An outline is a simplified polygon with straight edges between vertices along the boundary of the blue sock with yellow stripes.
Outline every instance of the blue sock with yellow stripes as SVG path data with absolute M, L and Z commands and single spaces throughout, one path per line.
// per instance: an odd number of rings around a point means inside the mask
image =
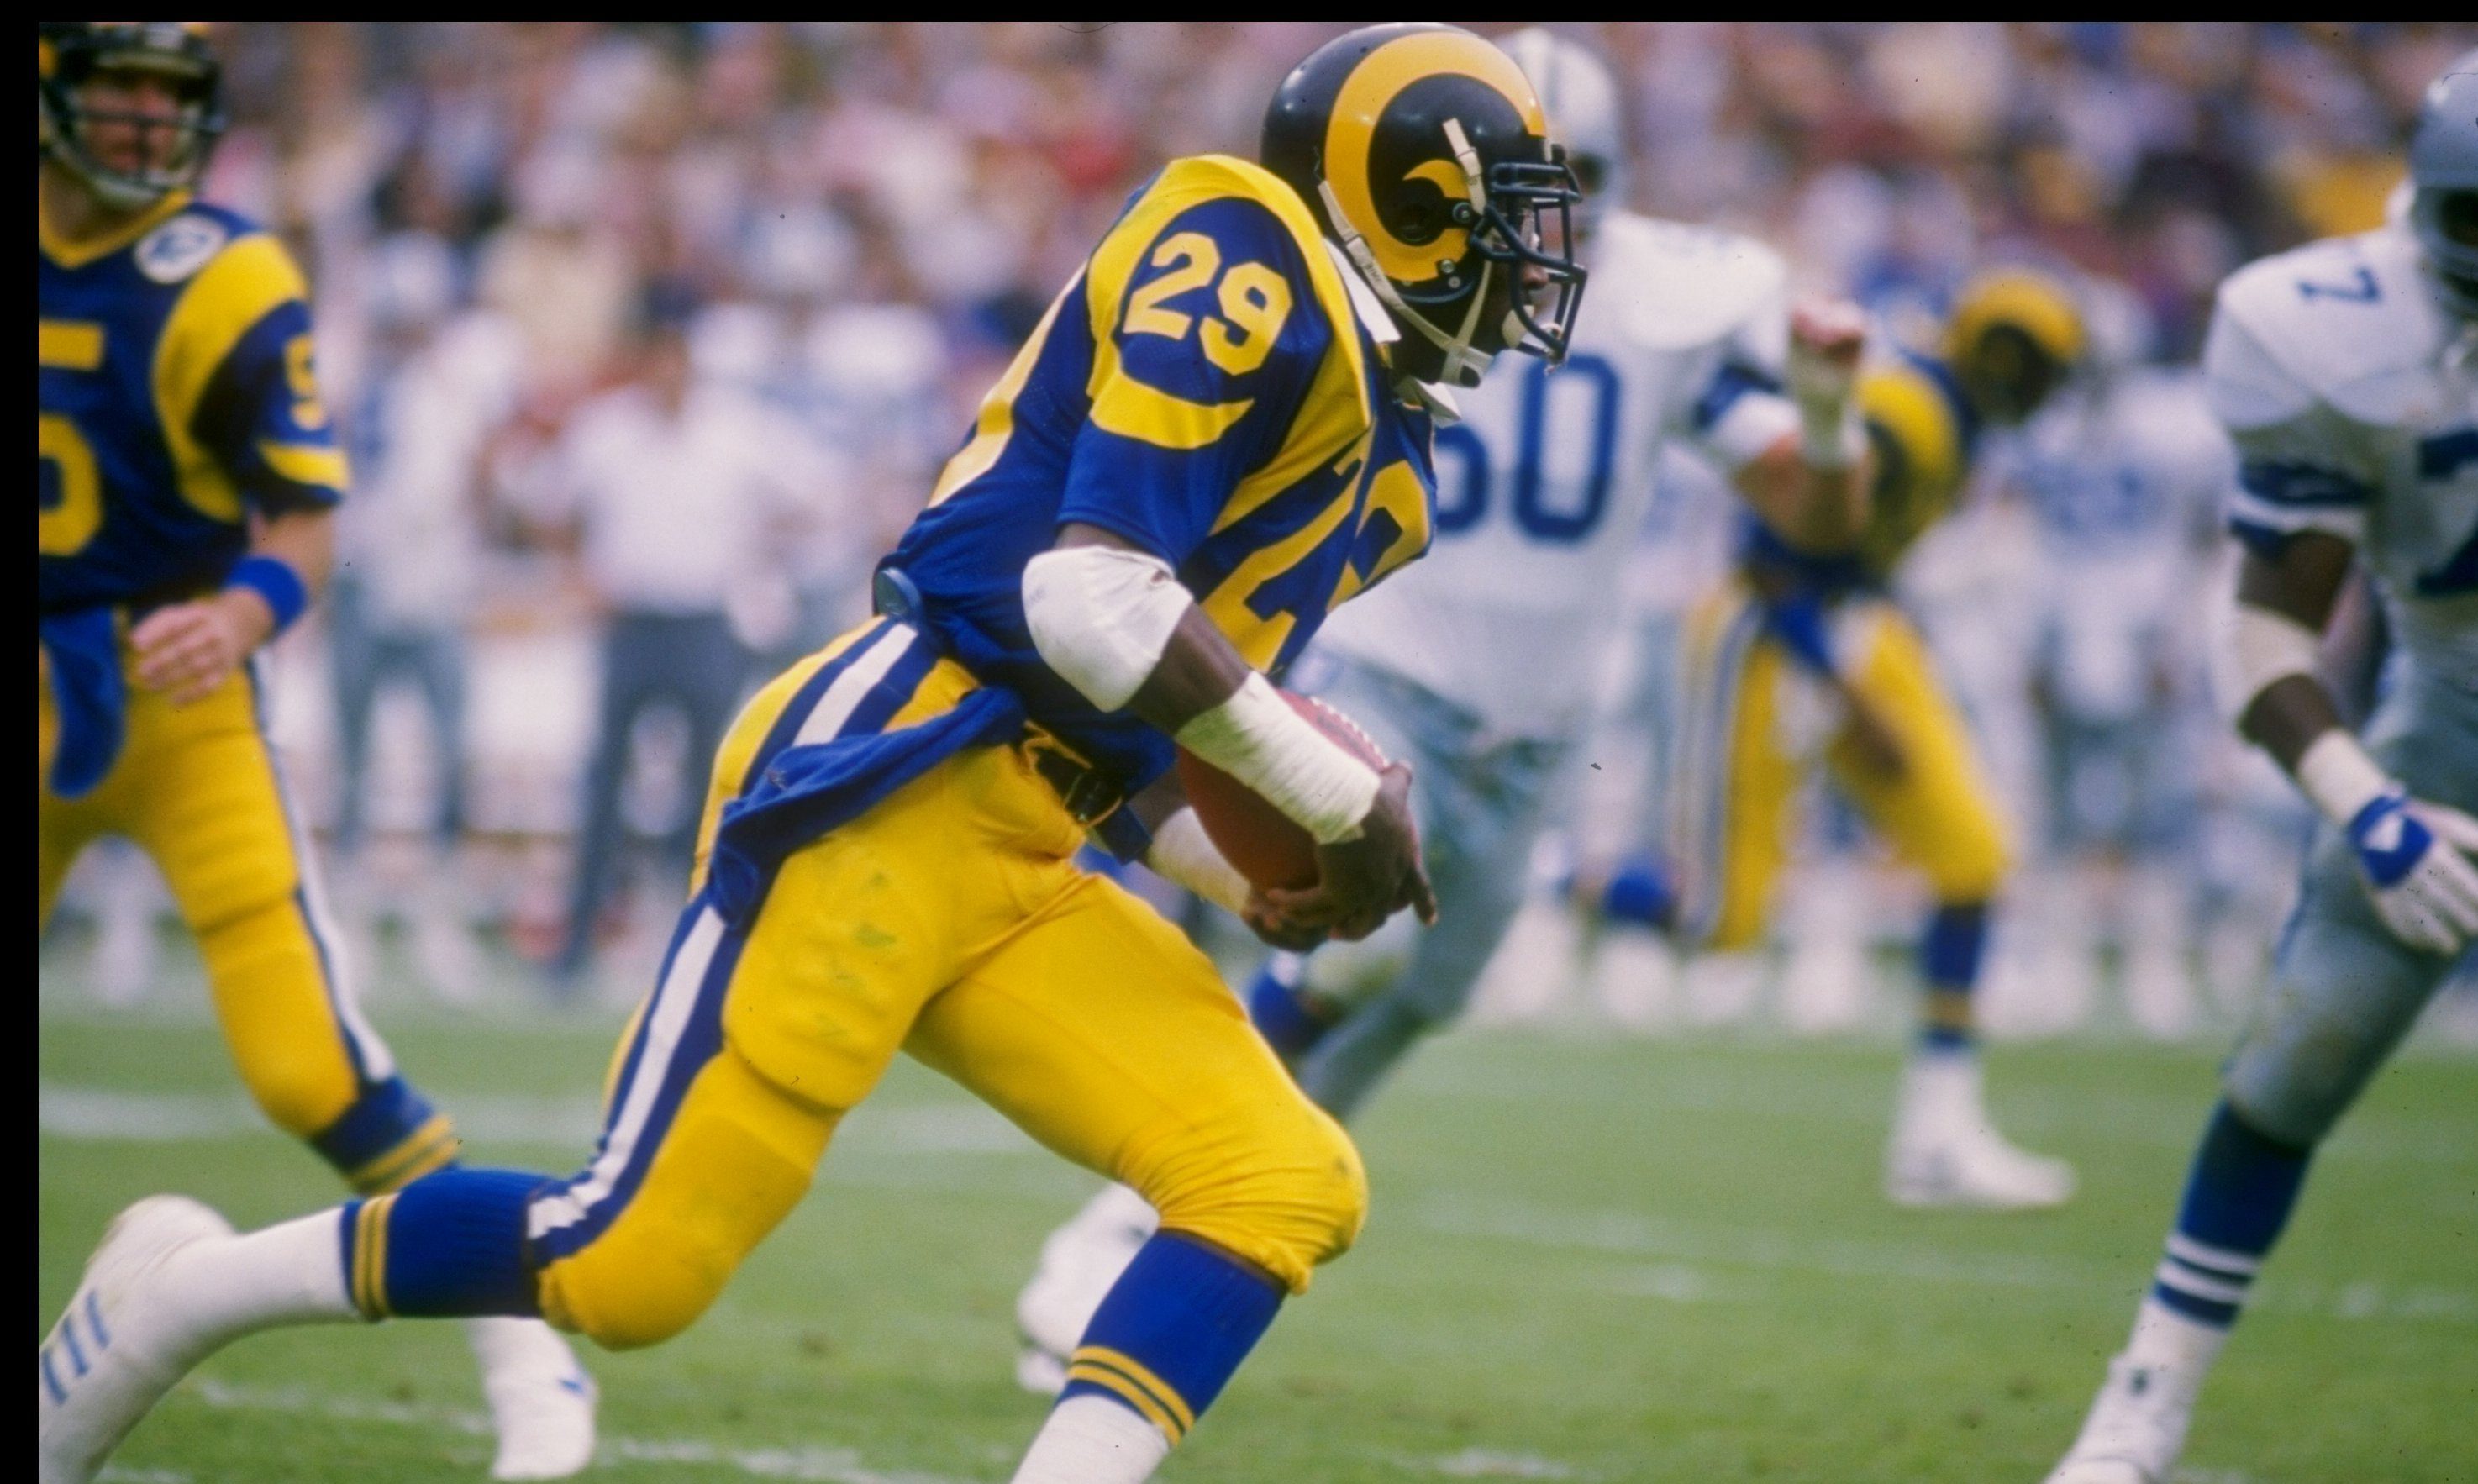
M 1274 1281 L 1232 1257 L 1176 1232 L 1161 1232 L 1145 1244 L 1100 1305 L 1070 1361 L 1061 1401 L 1079 1396 L 1104 1396 L 1142 1415 L 1176 1445 L 1210 1405 L 1271 1323 L 1285 1295 Z
M 355 1190 L 367 1193 L 396 1189 L 453 1161 L 460 1145 L 450 1120 L 400 1076 L 391 1077 L 364 1086 L 352 1104 L 331 1123 L 308 1139 L 314 1149 L 339 1170 Z
M 432 1173 L 393 1194 L 347 1203 L 340 1227 L 347 1287 L 354 1304 L 366 1317 L 539 1317 L 540 1308 L 526 1237 L 527 1210 L 533 1196 L 553 1180 L 528 1171 L 455 1168 Z
M 1972 999 L 1985 953 L 1987 931 L 1987 909 L 1985 903 L 1939 904 L 1929 919 L 1919 949 L 1919 968 L 1928 993 L 1919 1044 L 1931 1051 L 1962 1052 L 1975 1044 L 1975 1019 Z
M 2313 1152 L 2271 1140 L 2246 1124 L 2224 1100 L 2216 1106 L 2194 1159 L 2177 1220 L 2156 1273 L 2152 1295 L 2158 1302 L 2188 1319 L 2222 1330 L 2234 1324 L 2267 1252 L 2284 1229 L 2298 1196 Z

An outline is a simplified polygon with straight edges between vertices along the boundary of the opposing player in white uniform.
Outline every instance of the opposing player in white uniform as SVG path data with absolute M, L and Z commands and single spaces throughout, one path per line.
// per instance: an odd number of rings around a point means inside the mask
M 2193 905 L 2194 733 L 2207 727 L 2194 593 L 2211 559 L 2211 533 L 2236 474 L 2236 460 L 2194 370 L 2142 365 L 2150 327 L 2127 289 L 2102 283 L 2088 286 L 2094 346 L 2084 370 L 2028 423 L 2010 450 L 2010 476 L 2027 496 L 2038 541 L 2037 630 L 2034 675 L 2044 737 L 2048 835 L 2058 854 L 2054 879 L 2036 896 L 2049 918 L 2049 951 L 2038 959 L 2043 994 L 2086 1006 L 2093 995 L 2101 941 L 2116 942 L 2125 1006 L 2145 1034 L 2170 1040 L 2192 1031 L 2195 1012 L 2185 957 Z
M 1653 471 L 1665 442 L 1683 440 L 1732 477 L 1742 497 L 1784 530 L 1815 529 L 1819 548 L 1846 538 L 1863 502 L 1864 440 L 1848 403 L 1862 332 L 1855 308 L 1803 310 L 1793 337 L 1782 258 L 1748 238 L 1586 206 L 1593 307 L 1565 364 L 1551 376 L 1517 368 L 1465 397 L 1462 421 L 1438 432 L 1434 545 L 1418 566 L 1336 613 L 1289 682 L 1335 702 L 1390 756 L 1412 764 L 1423 843 L 1441 909 L 1436 926 L 1276 959 L 1250 987 L 1250 1011 L 1313 1100 L 1345 1119 L 1413 1044 L 1456 1018 L 1517 909 L 1547 797 L 1586 729 L 1593 693 L 1623 633 L 1624 568 L 1653 495 Z M 1018 1309 L 1027 1345 L 1018 1373 L 1028 1389 L 1053 1390 L 1094 1307 L 1152 1227 L 1152 1214 L 1134 1194 L 1113 1186 L 1051 1236 Z M 1538 88 L 1580 178 L 1594 200 L 1623 199 L 1620 110 L 1615 82 L 1589 52 L 1535 27 L 1504 43 Z M 1786 370 L 1798 399 L 1778 391 Z
M 2080 1435 L 2049 1484 L 2165 1484 L 2182 1447 L 2198 1390 L 2293 1206 L 2311 1155 L 2478 936 L 2478 50 L 2463 56 L 2430 92 L 2412 148 L 2408 221 L 2358 237 L 2326 240 L 2249 265 L 2223 285 L 2204 361 L 2212 401 L 2238 445 L 2242 468 L 2231 524 L 2245 546 L 2233 618 L 2223 639 L 2224 694 L 2242 735 L 2269 751 L 2325 817 L 2262 1012 L 2232 1058 L 2153 1285 Z M 2387 691 L 2361 737 L 2350 735 L 2314 668 L 2317 638 L 2355 560 L 2371 574 L 2395 641 Z

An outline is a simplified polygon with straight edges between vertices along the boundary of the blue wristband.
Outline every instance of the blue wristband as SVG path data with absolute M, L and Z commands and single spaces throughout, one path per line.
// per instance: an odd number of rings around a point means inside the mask
M 273 616 L 275 634 L 281 634 L 302 616 L 309 604 L 309 591 L 301 576 L 291 565 L 275 557 L 254 554 L 239 562 L 227 576 L 226 589 L 245 588 L 257 593 L 267 605 Z

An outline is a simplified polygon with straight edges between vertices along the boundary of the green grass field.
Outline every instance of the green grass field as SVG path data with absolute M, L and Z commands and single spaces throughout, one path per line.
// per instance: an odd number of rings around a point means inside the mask
M 1996 1052 L 1998 1111 L 2022 1140 L 2078 1161 L 2086 1192 L 2065 1213 L 2013 1218 L 1901 1213 L 1877 1195 L 1877 1161 L 1898 1051 L 1893 1045 L 1475 1032 L 1435 1044 L 1375 1104 L 1360 1128 L 1375 1207 L 1360 1245 L 1295 1304 L 1164 1477 L 1168 1481 L 1398 1481 L 1443 1478 L 2033 1484 L 2069 1438 L 2147 1272 L 2212 1084 L 2211 1054 L 2107 1044 Z M 672 1480 L 1000 1481 L 1043 1409 L 1010 1384 L 1012 1298 L 1043 1235 L 1091 1186 L 937 1077 L 904 1064 L 847 1126 L 810 1197 L 693 1332 L 654 1351 L 588 1357 L 604 1390 L 602 1477 Z M 2478 1479 L 2478 1062 L 2414 1051 L 2384 1075 L 2320 1162 L 2299 1219 L 2206 1400 L 2183 1478 L 2196 1484 L 2429 1484 Z M 255 1224 L 335 1198 L 316 1162 L 254 1122 L 204 1019 L 170 1012 L 112 1016 L 82 1007 L 49 971 L 40 1024 L 40 1333 L 105 1220 L 136 1195 L 179 1189 Z M 240 1345 L 183 1386 L 127 1444 L 111 1476 L 128 1480 L 474 1480 L 489 1458 L 471 1365 L 452 1325 L 287 1332 Z M 594 1094 L 615 1027 L 597 1020 L 472 1019 L 421 1010 L 380 1015 L 407 1069 L 465 1118 L 481 1160 L 569 1170 L 589 1147 Z

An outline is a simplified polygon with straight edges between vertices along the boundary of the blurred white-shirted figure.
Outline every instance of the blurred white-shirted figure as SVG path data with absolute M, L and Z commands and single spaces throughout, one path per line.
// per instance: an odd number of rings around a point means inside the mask
M 1686 442 L 1731 476 L 1740 495 L 1792 531 L 1823 521 L 1828 544 L 1857 519 L 1865 444 L 1848 409 L 1862 333 L 1855 307 L 1829 306 L 1792 317 L 1783 259 L 1755 239 L 1609 208 L 1626 193 L 1616 82 L 1590 52 L 1535 27 L 1504 43 L 1533 83 L 1587 193 L 1582 254 L 1592 275 L 1593 308 L 1561 367 L 1526 363 L 1459 396 L 1462 418 L 1438 430 L 1434 543 L 1419 566 L 1338 610 L 1288 678 L 1353 717 L 1386 755 L 1413 766 L 1424 852 L 1439 899 L 1438 922 L 1424 929 L 1402 918 L 1364 942 L 1275 957 L 1247 991 L 1251 1015 L 1310 1098 L 1346 1119 L 1410 1048 L 1459 1015 L 1520 903 L 1544 809 L 1592 718 L 1593 702 L 1625 627 L 1626 566 L 1653 495 L 1662 447 Z M 1054 1390 L 1095 1307 L 1153 1227 L 1153 1215 L 1132 1192 L 1113 1186 L 1051 1237 L 1017 1309 L 1026 1342 L 1018 1376 L 1029 1390 Z M 1785 372 L 1809 388 L 1805 408 L 1778 390 Z
M 2087 284 L 2093 348 L 2085 371 L 2027 426 L 2013 448 L 2011 478 L 2027 499 L 2037 539 L 2036 625 L 2032 688 L 2041 720 L 2051 880 L 2039 894 L 2050 915 L 2051 941 L 2038 960 L 2044 994 L 2086 1001 L 2097 969 L 2100 944 L 2114 943 L 2127 1010 L 2145 1034 L 2171 1040 L 2193 1030 L 2196 1015 L 2186 959 L 2196 881 L 2187 862 L 2197 847 L 2193 719 L 2205 667 L 2194 625 L 2214 518 L 2236 476 L 2235 457 L 2192 372 L 2147 366 L 2150 328 L 2140 308 L 2121 287 Z
M 368 822 L 373 729 L 379 696 L 392 684 L 412 688 L 427 717 L 434 782 L 428 834 L 432 860 L 403 902 L 419 972 L 441 997 L 463 1000 L 478 993 L 481 977 L 452 859 L 466 826 L 465 731 L 468 686 L 467 636 L 482 556 L 484 464 L 488 442 L 514 407 L 521 366 L 521 350 L 510 325 L 488 310 L 457 314 L 456 266 L 449 249 L 435 237 L 409 231 L 387 239 L 378 249 L 367 290 L 372 344 L 366 383 L 348 407 L 345 428 L 358 477 L 356 496 L 340 515 L 340 561 L 330 604 L 329 651 L 338 713 L 340 774 L 334 843 L 348 871 L 358 865 Z
M 554 969 L 559 982 L 572 985 L 590 959 L 596 919 L 617 879 L 622 838 L 621 798 L 635 729 L 643 716 L 660 706 L 677 711 L 687 732 L 665 845 L 667 863 L 686 871 L 702 797 L 702 773 L 746 683 L 750 652 L 733 620 L 741 593 L 781 588 L 764 579 L 780 568 L 769 541 L 824 483 L 820 464 L 798 426 L 752 395 L 693 373 L 687 331 L 692 305 L 658 291 L 637 334 L 635 378 L 579 409 L 551 457 L 550 498 L 573 514 L 583 576 L 603 614 L 602 697 L 583 791 L 568 934 Z

